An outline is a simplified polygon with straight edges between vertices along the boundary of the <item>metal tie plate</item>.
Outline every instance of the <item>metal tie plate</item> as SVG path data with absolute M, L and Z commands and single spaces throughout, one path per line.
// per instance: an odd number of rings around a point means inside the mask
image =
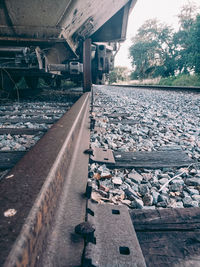
M 91 161 L 99 163 L 106 163 L 115 164 L 115 160 L 114 158 L 113 151 L 110 149 L 98 148 L 94 147 L 96 148 L 93 148 L 93 155 L 90 156 Z
M 144 267 L 146 266 L 144 258 L 136 235 L 127 207 L 123 206 L 116 206 L 108 204 L 101 205 L 97 204 L 92 204 L 91 201 L 88 201 L 88 221 L 94 225 L 95 229 L 94 236 L 95 242 L 90 242 L 86 245 L 84 258 L 84 262 L 83 266 L 98 267 L 106 267 L 113 266 L 111 267 L 123 266 L 140 267 Z

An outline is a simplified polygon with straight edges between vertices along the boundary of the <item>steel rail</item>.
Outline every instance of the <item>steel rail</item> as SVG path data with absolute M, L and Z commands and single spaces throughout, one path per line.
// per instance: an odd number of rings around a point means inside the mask
M 133 88 L 149 89 L 164 90 L 179 90 L 195 92 L 200 92 L 200 87 L 186 86 L 171 86 L 155 85 L 132 85 L 116 84 L 118 85 L 111 84 L 113 85 L 108 85 L 110 86 Z
M 5 267 L 24 266 L 45 266 L 40 263 L 47 261 L 49 256 L 51 260 L 50 266 L 77 266 L 81 264 L 81 259 L 84 246 L 84 242 L 81 238 L 78 242 L 72 238 L 74 226 L 84 221 L 85 216 L 86 200 L 84 196 L 88 175 L 88 155 L 83 153 L 89 146 L 89 115 L 90 93 L 85 93 L 72 107 L 23 158 L 11 171 L 8 176 L 11 179 L 5 179 L 3 182 L 10 185 L 10 191 L 16 194 L 15 201 L 20 203 L 16 215 L 11 219 L 4 217 L 0 219 L 9 221 L 11 228 L 17 222 L 20 226 L 20 232 L 4 264 Z M 48 240 L 52 240 L 52 233 L 56 240 L 54 244 L 59 241 L 60 252 L 49 255 L 48 252 Z M 1 215 L 6 208 L 10 207 L 15 208 L 15 203 L 7 197 L 9 192 L 5 192 L 0 198 L 7 199 L 7 203 L 1 209 Z M 26 205 L 27 196 L 35 197 L 34 204 L 30 207 Z M 34 188 L 30 188 L 33 182 L 35 186 L 42 183 L 42 188 L 36 188 L 34 193 Z M 26 177 L 26 185 L 20 184 L 21 177 Z M 59 240 L 55 238 L 60 237 L 64 238 Z M 25 223 L 22 215 L 26 218 Z M 49 251 L 53 251 L 52 246 Z M 21 191 L 21 195 L 17 194 Z

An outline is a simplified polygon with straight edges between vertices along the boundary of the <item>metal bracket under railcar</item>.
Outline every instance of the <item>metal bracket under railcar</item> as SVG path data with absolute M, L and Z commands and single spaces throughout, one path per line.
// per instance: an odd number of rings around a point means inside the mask
M 82 83 L 83 79 L 89 79 L 93 83 L 99 84 L 104 83 L 109 71 L 113 69 L 114 63 L 114 56 L 118 48 L 118 43 L 125 40 L 126 34 L 128 16 L 130 12 L 137 0 L 103 0 L 99 1 L 95 0 L 89 0 L 85 1 L 77 0 L 60 1 L 46 0 L 36 0 L 31 2 L 24 0 L 18 1 L 6 0 L 2 0 L 0 4 L 0 89 L 11 90 L 20 79 L 24 77 L 28 86 L 32 88 L 37 87 L 38 78 L 40 77 L 44 79 L 46 83 L 50 84 L 55 79 L 58 86 L 62 79 L 68 79 L 78 83 Z M 90 52 L 90 57 L 84 57 L 84 41 L 91 38 L 91 47 L 86 47 Z M 84 75 L 84 64 L 91 65 L 90 75 Z M 86 42 L 88 46 L 90 42 Z

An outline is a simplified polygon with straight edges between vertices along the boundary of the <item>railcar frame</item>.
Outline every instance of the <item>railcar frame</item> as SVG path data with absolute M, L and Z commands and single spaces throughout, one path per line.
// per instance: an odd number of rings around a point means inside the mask
M 128 16 L 130 12 L 137 0 L 63 0 L 58 1 L 48 0 L 39 0 L 31 1 L 23 0 L 19 1 L 11 0 L 0 0 L 0 87 L 6 90 L 11 90 L 20 79 L 24 76 L 28 87 L 34 88 L 37 87 L 38 78 L 41 77 L 49 84 L 54 78 L 58 87 L 62 79 L 69 79 L 78 83 L 85 79 L 89 79 L 83 83 L 84 85 L 84 92 L 90 90 L 90 82 L 99 84 L 104 83 L 105 76 L 113 68 L 114 60 L 114 55 L 118 48 L 118 43 L 125 40 L 126 34 Z M 89 57 L 86 51 L 91 51 Z M 91 65 L 91 70 L 87 68 Z M 87 74 L 83 73 L 87 70 Z M 88 39 L 92 41 L 85 41 Z

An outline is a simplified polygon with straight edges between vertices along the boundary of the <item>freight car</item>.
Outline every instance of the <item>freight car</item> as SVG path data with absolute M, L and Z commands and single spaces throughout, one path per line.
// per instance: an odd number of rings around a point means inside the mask
M 84 91 L 89 91 L 92 83 L 103 83 L 105 75 L 113 68 L 114 58 L 115 54 L 118 49 L 118 43 L 125 40 L 128 16 L 130 11 L 133 7 L 137 0 L 61 0 L 57 1 L 53 0 L 36 0 L 32 1 L 24 0 L 0 0 L 0 88 L 4 90 L 11 90 L 23 76 L 29 88 L 37 88 L 38 78 L 43 78 L 48 84 L 54 80 L 59 87 L 61 79 L 71 79 L 72 81 L 79 82 L 83 80 L 83 85 Z

